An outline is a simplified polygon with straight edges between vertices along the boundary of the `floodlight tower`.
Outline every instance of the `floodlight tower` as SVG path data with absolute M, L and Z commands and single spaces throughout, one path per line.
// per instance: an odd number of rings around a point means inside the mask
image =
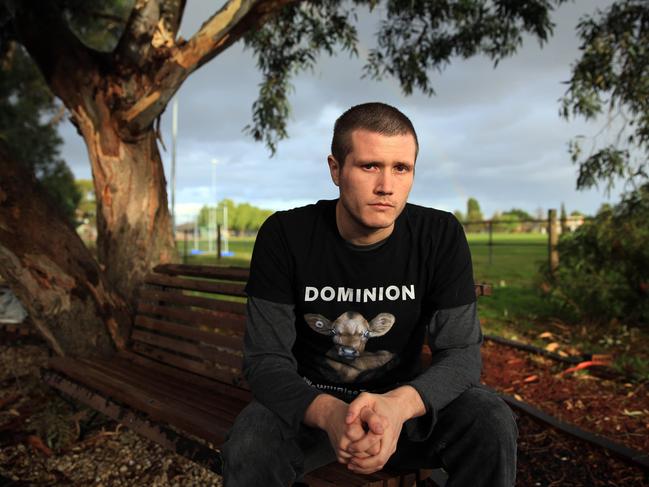
M 176 95 L 173 100 L 172 121 L 172 148 L 171 171 L 171 208 L 172 228 L 172 232 L 175 241 L 176 231 L 175 197 L 176 189 L 176 144 L 178 124 L 178 98 Z
M 218 206 L 216 186 L 216 167 L 219 161 L 215 158 L 211 159 L 212 169 L 212 197 L 215 204 L 214 210 L 210 212 L 211 225 L 211 229 L 214 233 L 214 242 L 216 241 L 217 235 L 217 210 Z M 213 240 L 210 239 L 210 253 L 212 250 L 217 251 L 213 249 L 212 244 Z M 209 235 L 212 235 L 211 231 Z

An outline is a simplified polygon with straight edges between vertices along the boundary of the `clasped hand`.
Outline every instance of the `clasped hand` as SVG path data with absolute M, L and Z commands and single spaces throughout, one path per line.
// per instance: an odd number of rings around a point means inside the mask
M 338 462 L 348 465 L 349 469 L 357 473 L 370 474 L 382 469 L 385 464 L 396 450 L 397 442 L 405 419 L 401 415 L 396 399 L 380 394 L 362 393 L 346 408 L 346 412 L 343 422 L 338 418 L 329 434 L 330 439 L 335 450 Z

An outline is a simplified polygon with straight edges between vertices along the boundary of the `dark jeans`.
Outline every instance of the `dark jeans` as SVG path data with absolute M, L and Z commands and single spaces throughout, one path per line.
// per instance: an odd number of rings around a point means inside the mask
M 406 469 L 443 467 L 449 475 L 447 486 L 495 487 L 515 485 L 517 427 L 511 410 L 497 395 L 480 387 L 472 387 L 439 412 L 432 433 L 426 441 L 418 442 L 409 439 L 403 429 L 395 455 L 388 461 L 389 466 Z M 302 426 L 298 435 L 287 434 L 276 415 L 257 402 L 252 402 L 239 415 L 222 450 L 224 465 L 224 487 L 287 486 L 301 479 L 303 475 L 336 459 L 325 431 Z

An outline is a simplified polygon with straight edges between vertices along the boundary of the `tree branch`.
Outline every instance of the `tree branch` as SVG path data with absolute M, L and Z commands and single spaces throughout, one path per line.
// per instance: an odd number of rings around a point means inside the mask
M 124 31 L 118 45 L 114 51 L 119 61 L 140 69 L 146 64 L 150 62 L 150 56 L 154 47 L 152 43 L 161 15 L 161 4 L 164 0 L 146 0 L 136 2 L 132 10 Z
M 136 103 L 119 113 L 121 129 L 131 136 L 136 136 L 152 124 L 155 119 L 161 114 L 169 101 L 185 79 L 195 70 L 216 56 L 242 37 L 245 33 L 259 25 L 283 7 L 300 0 L 230 0 L 208 20 L 204 23 L 198 32 L 186 43 L 180 43 L 170 49 L 170 55 L 158 71 L 148 91 L 142 95 Z
M 161 4 L 161 16 L 164 20 L 166 28 L 170 32 L 174 39 L 177 37 L 178 30 L 180 26 L 186 4 L 186 0 L 167 0 Z
M 25 47 L 43 75 L 52 92 L 63 101 L 68 108 L 84 104 L 82 95 L 84 81 L 81 77 L 96 69 L 98 55 L 86 48 L 69 29 L 61 17 L 60 13 L 51 2 L 44 2 L 33 0 L 26 0 L 20 3 L 13 21 L 19 42 Z

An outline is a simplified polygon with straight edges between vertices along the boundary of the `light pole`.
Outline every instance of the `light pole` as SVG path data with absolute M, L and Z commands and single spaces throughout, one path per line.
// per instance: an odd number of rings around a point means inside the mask
M 178 125 L 178 98 L 176 95 L 173 100 L 172 121 L 172 148 L 171 171 L 171 207 L 172 229 L 175 241 L 176 229 L 175 200 L 176 184 L 176 144 Z
M 211 159 L 212 169 L 212 197 L 215 204 L 214 210 L 210 212 L 211 220 L 211 228 L 209 232 L 210 235 L 210 252 L 215 251 L 213 247 L 213 243 L 215 243 L 217 232 L 217 210 L 218 204 L 217 200 L 216 183 L 216 166 L 219 161 L 215 158 Z M 214 239 L 211 238 L 213 234 Z
M 223 211 L 223 225 L 224 229 L 223 232 L 224 246 L 224 250 L 223 255 L 228 256 L 230 255 L 228 244 L 228 234 L 229 236 L 228 227 L 228 210 L 227 205 L 224 204 Z

